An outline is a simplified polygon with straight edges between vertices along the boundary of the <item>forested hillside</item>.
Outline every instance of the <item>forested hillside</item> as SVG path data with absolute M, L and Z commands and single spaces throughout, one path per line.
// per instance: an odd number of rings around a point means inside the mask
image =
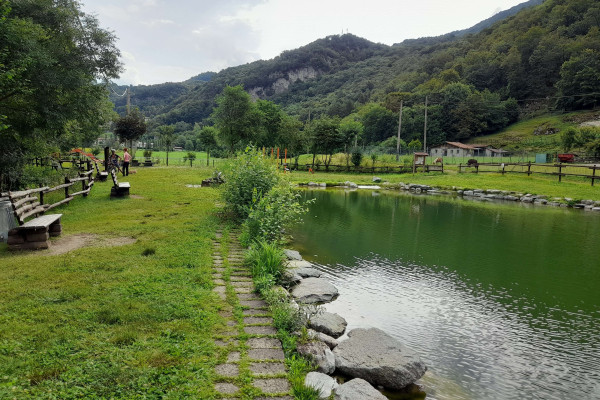
M 428 145 L 448 140 L 461 140 L 496 131 L 517 120 L 520 115 L 542 111 L 583 109 L 594 107 L 600 96 L 600 4 L 593 0 L 547 0 L 541 4 L 524 9 L 475 34 L 452 34 L 439 37 L 410 40 L 391 46 L 376 44 L 349 34 L 324 38 L 301 48 L 283 53 L 272 60 L 256 62 L 224 70 L 186 91 L 158 112 L 158 107 L 147 106 L 149 115 L 155 116 L 151 126 L 176 123 L 188 129 L 196 122 L 207 124 L 215 105 L 215 98 L 226 86 L 242 85 L 253 97 L 269 100 L 281 106 L 286 113 L 304 122 L 322 115 L 355 119 L 364 125 L 364 132 L 361 139 L 364 143 L 377 143 L 394 135 L 401 101 L 403 105 L 403 132 L 406 142 L 421 137 L 423 129 L 425 98 L 428 102 Z M 168 91 L 177 97 L 178 84 L 164 84 L 175 85 Z

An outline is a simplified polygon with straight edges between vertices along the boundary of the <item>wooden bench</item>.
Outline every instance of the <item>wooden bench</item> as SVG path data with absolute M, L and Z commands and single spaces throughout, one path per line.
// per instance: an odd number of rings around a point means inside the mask
M 18 222 L 19 226 L 9 231 L 7 243 L 10 250 L 41 249 L 47 249 L 49 246 L 49 237 L 61 235 L 62 229 L 61 220 L 62 214 L 56 214 L 42 215 L 48 208 L 40 203 L 35 194 L 39 192 L 43 192 L 49 189 L 47 186 L 42 188 L 18 192 L 9 192 L 8 196 L 12 206 L 15 217 Z M 33 216 L 36 217 L 26 222 L 25 219 Z
M 97 162 L 94 162 L 95 168 L 97 172 L 96 174 L 96 178 L 100 181 L 102 182 L 106 181 L 108 176 L 108 172 L 104 171 L 100 171 L 98 166 Z
M 114 169 L 111 169 L 110 173 L 112 177 L 113 183 L 114 184 L 112 188 L 111 189 L 111 197 L 121 197 L 128 196 L 129 194 L 130 186 L 129 182 L 122 182 L 120 183 L 118 182 L 116 173 Z

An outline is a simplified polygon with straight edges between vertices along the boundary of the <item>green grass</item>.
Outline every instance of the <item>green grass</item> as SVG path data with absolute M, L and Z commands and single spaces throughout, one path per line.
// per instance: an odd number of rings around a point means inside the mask
M 105 240 L 118 240 L 122 237 L 135 238 L 135 244 L 109 247 L 85 247 L 60 255 L 51 256 L 43 252 L 8 253 L 4 244 L 0 248 L 0 398 L 66 399 L 80 398 L 211 398 L 215 395 L 212 383 L 214 377 L 213 366 L 225 357 L 214 345 L 212 333 L 225 323 L 217 313 L 224 305 L 212 291 L 211 239 L 219 223 L 215 213 L 218 190 L 210 188 L 187 188 L 185 184 L 198 184 L 212 173 L 208 168 L 145 168 L 127 178 L 132 187 L 130 199 L 110 199 L 110 182 L 96 182 L 90 197 L 77 199 L 53 212 L 62 213 L 63 239 L 82 233 L 94 234 Z
M 600 200 L 600 184 L 596 181 L 596 186 L 591 187 L 589 179 L 574 177 L 563 177 L 563 181 L 559 183 L 558 178 L 553 176 L 517 174 L 483 173 L 476 174 L 471 172 L 458 174 L 455 170 L 443 173 L 436 172 L 427 174 L 423 173 L 409 174 L 386 174 L 378 175 L 385 182 L 395 184 L 400 182 L 425 184 L 438 187 L 449 188 L 455 187 L 462 188 L 496 189 L 543 195 L 547 195 L 551 197 L 567 197 L 575 199 L 585 199 Z M 365 185 L 373 184 L 371 174 L 320 173 L 296 172 L 289 174 L 291 181 L 298 184 L 311 182 L 324 182 L 332 185 L 349 181 Z
M 169 166 L 189 166 L 190 164 L 189 160 L 184 161 L 184 158 L 187 157 L 188 151 L 170 151 L 168 154 L 169 162 Z M 192 166 L 197 167 L 202 167 L 207 165 L 207 156 L 206 152 L 191 152 L 196 155 L 196 159 L 193 161 Z M 161 164 L 166 164 L 167 153 L 164 151 L 153 151 L 151 157 L 154 162 L 159 159 Z M 224 161 L 223 159 L 213 158 L 211 154 L 209 161 L 210 167 L 212 167 L 214 162 L 214 167 L 219 167 L 223 165 Z M 136 152 L 136 159 L 142 163 L 145 159 L 143 155 L 144 150 L 139 148 Z
M 570 127 L 577 127 L 581 122 L 598 118 L 598 113 L 593 111 L 583 111 L 564 114 L 547 114 L 537 117 L 520 121 L 509 126 L 497 133 L 489 135 L 472 138 L 467 143 L 475 143 L 492 144 L 512 150 L 526 150 L 534 152 L 555 151 L 560 151 L 560 133 L 549 135 L 534 135 L 534 131 L 541 126 L 554 128 L 561 132 Z

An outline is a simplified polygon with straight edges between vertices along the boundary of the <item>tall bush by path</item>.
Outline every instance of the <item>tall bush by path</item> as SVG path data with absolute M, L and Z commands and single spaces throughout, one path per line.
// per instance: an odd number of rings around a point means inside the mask
M 243 244 L 248 244 L 253 240 L 265 240 L 269 242 L 277 242 L 282 243 L 285 238 L 286 228 L 293 224 L 301 221 L 301 215 L 307 212 L 307 208 L 299 203 L 299 194 L 291 186 L 288 182 L 282 181 L 271 189 L 265 196 L 255 201 L 247 218 L 244 222 L 241 238 Z
M 236 218 L 242 220 L 247 217 L 250 212 L 253 203 L 258 201 L 272 189 L 281 179 L 278 173 L 275 163 L 270 159 L 264 156 L 256 150 L 246 149 L 246 151 L 233 160 L 228 167 L 226 173 L 226 183 L 224 186 L 224 198 L 228 210 L 232 212 Z

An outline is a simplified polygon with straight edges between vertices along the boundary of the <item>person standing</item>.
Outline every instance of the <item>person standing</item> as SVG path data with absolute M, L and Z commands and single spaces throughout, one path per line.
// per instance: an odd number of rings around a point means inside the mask
M 128 152 L 128 148 L 124 148 L 123 165 L 123 167 L 122 172 L 123 176 L 128 176 L 129 172 L 129 165 L 132 157 L 131 156 Z
M 112 149 L 111 152 L 111 154 L 109 158 L 109 170 L 113 169 L 119 171 L 121 171 L 119 167 L 119 158 L 120 158 L 116 153 L 114 149 Z

